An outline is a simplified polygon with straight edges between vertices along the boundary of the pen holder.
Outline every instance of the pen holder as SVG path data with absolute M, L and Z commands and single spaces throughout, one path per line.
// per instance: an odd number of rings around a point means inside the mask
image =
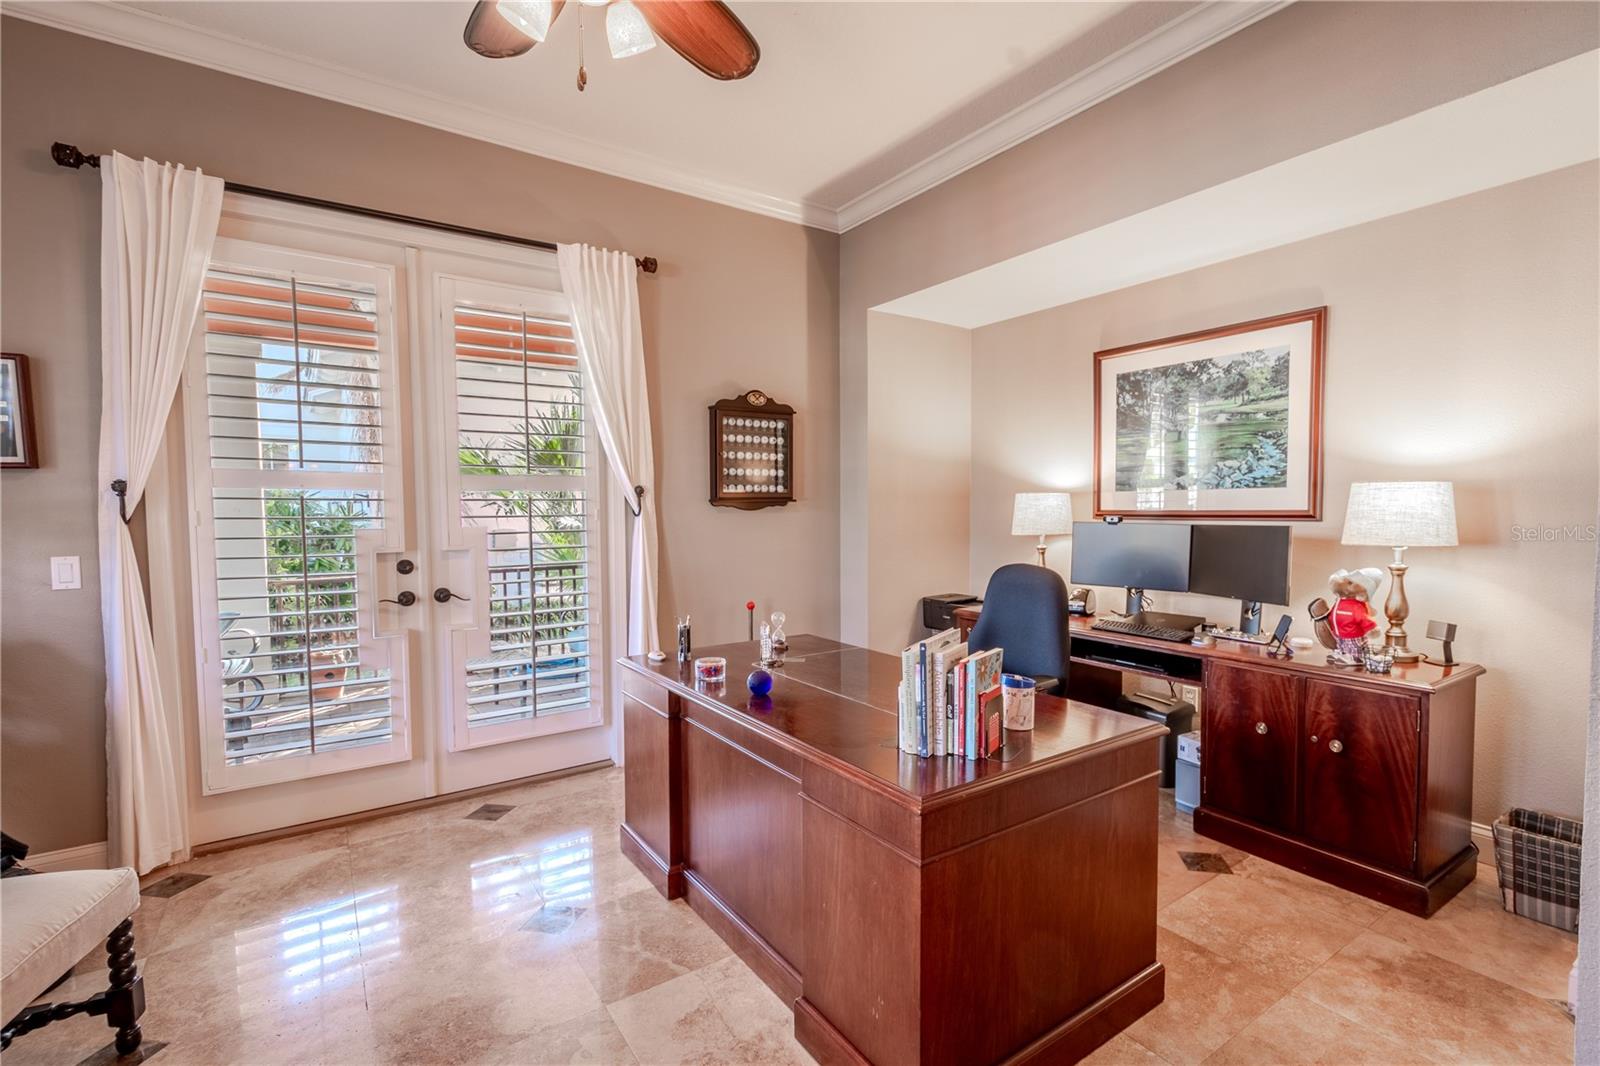
M 1005 728 L 1011 730 L 1032 730 L 1034 725 L 1036 682 L 1030 677 L 1014 674 L 1003 674 L 1002 678 L 1003 720 Z

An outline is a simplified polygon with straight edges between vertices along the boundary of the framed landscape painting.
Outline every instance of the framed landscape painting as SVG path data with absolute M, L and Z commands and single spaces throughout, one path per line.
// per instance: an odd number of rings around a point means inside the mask
M 1326 308 L 1322 307 L 1095 353 L 1095 516 L 1200 519 L 1319 519 L 1321 510 L 1323 361 Z
M 0 353 L 0 469 L 37 469 L 38 459 L 33 429 L 33 416 L 27 357 L 17 353 Z

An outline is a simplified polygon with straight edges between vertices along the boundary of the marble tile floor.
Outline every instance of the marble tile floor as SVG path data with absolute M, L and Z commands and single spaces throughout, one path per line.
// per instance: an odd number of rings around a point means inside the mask
M 202 858 L 147 878 L 135 931 L 147 987 L 145 1058 L 163 1066 L 187 1064 L 546 1063 L 810 1063 L 793 1038 L 790 1012 L 682 902 L 666 903 L 618 851 L 622 772 L 606 769 Z M 1491 869 L 1430 921 L 1416 919 L 1199 837 L 1163 792 L 1160 828 L 1158 945 L 1168 975 L 1166 1001 L 1090 1057 L 1090 1063 L 1570 1063 L 1573 1026 L 1562 1008 L 1577 939 L 1501 911 Z M 77 1017 L 19 1039 L 4 1056 L 5 1066 L 117 1062 L 102 1020 Z M 97 951 L 54 997 L 67 999 L 103 986 L 103 957 Z

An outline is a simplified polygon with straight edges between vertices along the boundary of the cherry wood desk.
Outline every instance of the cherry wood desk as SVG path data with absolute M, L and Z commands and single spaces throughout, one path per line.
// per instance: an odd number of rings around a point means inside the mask
M 1474 879 L 1479 851 L 1470 839 L 1476 678 L 1485 672 L 1481 665 L 1396 664 L 1388 676 L 1328 664 L 1321 646 L 1297 652 L 1294 658 L 1272 658 L 1259 646 L 1224 640 L 1205 648 L 1094 629 L 1090 618 L 1071 618 L 1068 698 L 1104 706 L 1114 705 L 1127 672 L 1201 687 L 1202 801 L 1193 818 L 1196 831 L 1414 914 L 1429 915 Z M 958 607 L 955 620 L 965 635 L 976 621 L 978 610 Z
M 795 1011 L 795 1037 L 823 1063 L 944 1064 L 1075 1062 L 1162 1000 L 1165 973 L 1155 954 L 1158 726 L 1100 708 L 1041 695 L 1031 732 L 1011 732 L 998 759 L 914 758 L 897 748 L 898 658 L 812 636 L 795 637 L 770 697 L 752 698 L 743 682 L 757 654 L 751 642 L 696 650 L 728 658 L 728 683 L 697 687 L 691 665 L 622 658 L 626 798 L 621 847 L 667 898 L 683 897 Z

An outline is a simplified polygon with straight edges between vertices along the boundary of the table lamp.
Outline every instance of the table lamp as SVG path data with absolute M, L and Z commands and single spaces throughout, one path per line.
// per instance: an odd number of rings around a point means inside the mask
M 1404 551 L 1409 547 L 1458 545 L 1453 482 L 1438 482 L 1365 482 L 1352 484 L 1341 542 L 1346 545 L 1384 546 L 1393 548 L 1394 558 L 1389 567 L 1392 577 L 1391 586 L 1384 608 L 1389 624 L 1384 641 L 1397 662 L 1417 662 L 1422 656 L 1408 648 L 1404 622 L 1410 611 L 1404 587 Z
M 1030 492 L 1015 494 L 1012 527 L 1012 535 L 1038 536 L 1037 549 L 1039 565 L 1045 566 L 1046 536 L 1070 533 L 1072 526 L 1072 510 L 1070 494 L 1058 492 Z

